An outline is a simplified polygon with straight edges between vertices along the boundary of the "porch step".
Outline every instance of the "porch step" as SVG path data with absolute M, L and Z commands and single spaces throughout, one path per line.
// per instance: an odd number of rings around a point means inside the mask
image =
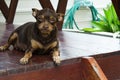
M 119 39 L 114 39 L 110 37 L 95 35 L 84 33 L 79 33 L 63 31 L 59 31 L 58 37 L 59 39 L 60 44 L 61 60 L 62 60 L 61 65 L 56 67 L 54 64 L 50 55 L 42 55 L 34 54 L 34 56 L 30 59 L 29 64 L 25 65 L 21 65 L 19 62 L 20 59 L 24 56 L 24 52 L 22 52 L 15 50 L 9 50 L 2 52 L 0 52 L 0 80 L 31 80 L 29 79 L 37 80 L 41 79 L 42 80 L 79 80 L 77 79 L 84 80 L 107 80 L 105 79 L 101 79 L 104 77 L 97 77 L 97 79 L 95 79 L 95 76 L 98 76 L 98 72 L 100 69 L 100 73 L 104 74 L 106 75 L 108 80 L 115 80 L 120 79 L 119 74 L 120 76 L 120 71 L 119 66 L 120 68 L 120 63 L 118 62 L 120 58 L 120 48 Z M 11 24 L 6 24 L 0 23 L 0 45 L 1 45 L 5 44 L 11 32 L 18 26 Z M 85 63 L 83 57 L 83 56 L 87 57 L 92 56 L 95 62 L 95 60 L 98 61 L 94 63 L 101 67 L 97 67 L 97 71 L 96 68 L 96 67 L 88 68 L 89 66 L 93 66 L 93 65 L 89 60 L 89 59 L 85 59 Z M 91 75 L 91 71 L 95 74 L 93 75 Z M 115 73 L 117 75 L 111 75 Z M 91 76 L 91 78 L 87 78 Z M 89 64 L 84 64 L 87 63 L 88 63 Z M 90 73 L 89 70 L 91 70 Z M 84 65 L 84 69 L 83 67 Z

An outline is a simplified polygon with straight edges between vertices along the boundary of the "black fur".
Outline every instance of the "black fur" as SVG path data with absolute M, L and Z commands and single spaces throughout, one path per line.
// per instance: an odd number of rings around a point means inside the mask
M 42 36 L 40 30 L 39 32 L 38 26 L 36 22 L 29 22 L 27 23 L 26 23 L 17 28 L 11 35 L 14 33 L 17 33 L 18 35 L 19 40 L 18 41 L 19 41 L 19 45 L 15 45 L 16 42 L 17 44 L 17 42 L 16 38 L 12 43 L 15 49 L 20 49 L 18 50 L 26 51 L 31 45 L 31 44 L 30 40 L 33 39 L 43 44 L 43 45 L 47 45 L 46 46 L 55 41 L 57 41 L 57 28 L 55 27 L 54 29 L 48 37 L 44 37 Z M 43 52 L 42 50 L 41 52 Z M 8 41 L 9 43 L 9 40 Z
M 32 53 L 37 52 L 35 51 L 40 51 L 40 54 L 51 53 L 52 53 L 52 57 L 54 62 L 57 64 L 61 63 L 60 62 L 60 54 L 59 47 L 59 43 L 57 39 L 57 32 L 58 32 L 56 24 L 57 22 L 62 20 L 63 17 L 62 14 L 55 13 L 53 10 L 47 9 L 40 10 L 33 8 L 32 11 L 33 11 L 32 15 L 35 17 L 36 21 L 37 22 L 29 22 L 22 25 L 13 31 L 9 38 L 7 43 L 4 45 L 0 47 L 0 51 L 3 51 L 9 48 L 10 45 L 13 45 L 14 48 L 20 50 L 25 51 L 25 53 L 24 57 L 20 59 L 20 63 L 23 64 L 29 63 L 28 62 L 31 57 L 32 57 Z

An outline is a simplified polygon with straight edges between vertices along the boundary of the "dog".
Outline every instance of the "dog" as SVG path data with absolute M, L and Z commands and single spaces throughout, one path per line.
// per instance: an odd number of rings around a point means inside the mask
M 24 24 L 17 28 L 13 31 L 8 39 L 7 43 L 0 47 L 0 51 L 4 51 L 8 49 L 12 45 L 14 49 L 18 49 L 24 51 L 25 53 L 24 57 L 21 58 L 20 61 L 21 64 L 26 64 L 30 61 L 29 60 L 32 56 L 34 51 L 39 50 L 43 50 L 42 53 L 43 54 L 44 54 L 49 51 L 50 51 L 51 54 L 52 52 L 52 58 L 56 65 L 57 63 L 57 65 L 61 63 L 60 59 L 59 42 L 57 38 L 58 29 L 57 28 L 57 22 L 62 21 L 64 15 L 60 13 L 54 13 L 56 12 L 48 8 L 46 8 L 41 10 L 35 9 L 37 8 L 32 8 L 32 13 L 33 17 L 37 20 L 34 22 L 29 22 Z

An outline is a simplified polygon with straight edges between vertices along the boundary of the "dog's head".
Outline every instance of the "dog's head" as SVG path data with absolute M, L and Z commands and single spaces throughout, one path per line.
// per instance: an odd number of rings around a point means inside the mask
M 41 10 L 39 10 L 35 8 L 32 9 L 32 14 L 35 18 L 37 22 L 38 28 L 40 31 L 44 36 L 45 37 L 47 37 L 51 32 L 52 31 L 56 28 L 56 23 L 63 20 L 63 16 L 65 15 L 58 13 L 54 13 L 56 12 L 48 8 Z

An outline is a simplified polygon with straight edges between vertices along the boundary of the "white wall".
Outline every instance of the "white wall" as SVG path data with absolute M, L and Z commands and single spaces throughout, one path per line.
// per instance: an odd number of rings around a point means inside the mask
M 14 23 L 15 24 L 22 24 L 29 21 L 34 21 L 36 20 L 32 17 L 31 12 L 31 8 L 36 8 L 41 9 L 41 7 L 38 1 L 39 0 L 19 0 L 18 7 L 17 8 L 17 12 L 15 16 Z M 91 14 L 89 9 L 85 9 L 85 10 L 78 11 L 76 12 L 76 16 L 78 24 L 83 24 L 81 25 L 85 26 L 85 23 L 87 27 L 90 22 L 91 18 Z M 111 0 L 91 0 L 97 9 L 98 8 L 100 11 L 104 6 L 105 8 L 107 4 L 110 3 Z M 74 0 L 68 0 L 68 2 L 67 9 L 71 8 L 73 4 Z M 51 0 L 52 4 L 53 4 L 55 9 L 57 8 L 57 6 L 58 0 Z M 1 13 L 0 11 L 0 22 L 5 22 L 5 20 L 2 14 Z M 10 2 L 10 0 L 5 0 L 7 3 L 8 5 Z
M 31 13 L 31 9 L 34 8 L 42 9 L 41 5 L 39 4 L 38 0 L 19 0 L 16 12 L 17 12 L 15 16 L 14 23 L 15 24 L 20 24 L 30 21 L 34 21 L 36 20 L 32 17 Z M 55 10 L 57 9 L 58 0 L 51 0 L 52 3 Z M 69 1 L 68 2 L 67 9 L 69 9 L 73 4 L 73 0 Z M 5 22 L 5 20 L 2 14 L 1 13 L 0 11 L 0 22 Z M 10 4 L 10 0 L 4 0 L 8 3 L 6 4 L 9 5 Z
M 102 8 L 106 7 L 107 4 L 111 3 L 111 0 L 91 0 L 96 8 Z

